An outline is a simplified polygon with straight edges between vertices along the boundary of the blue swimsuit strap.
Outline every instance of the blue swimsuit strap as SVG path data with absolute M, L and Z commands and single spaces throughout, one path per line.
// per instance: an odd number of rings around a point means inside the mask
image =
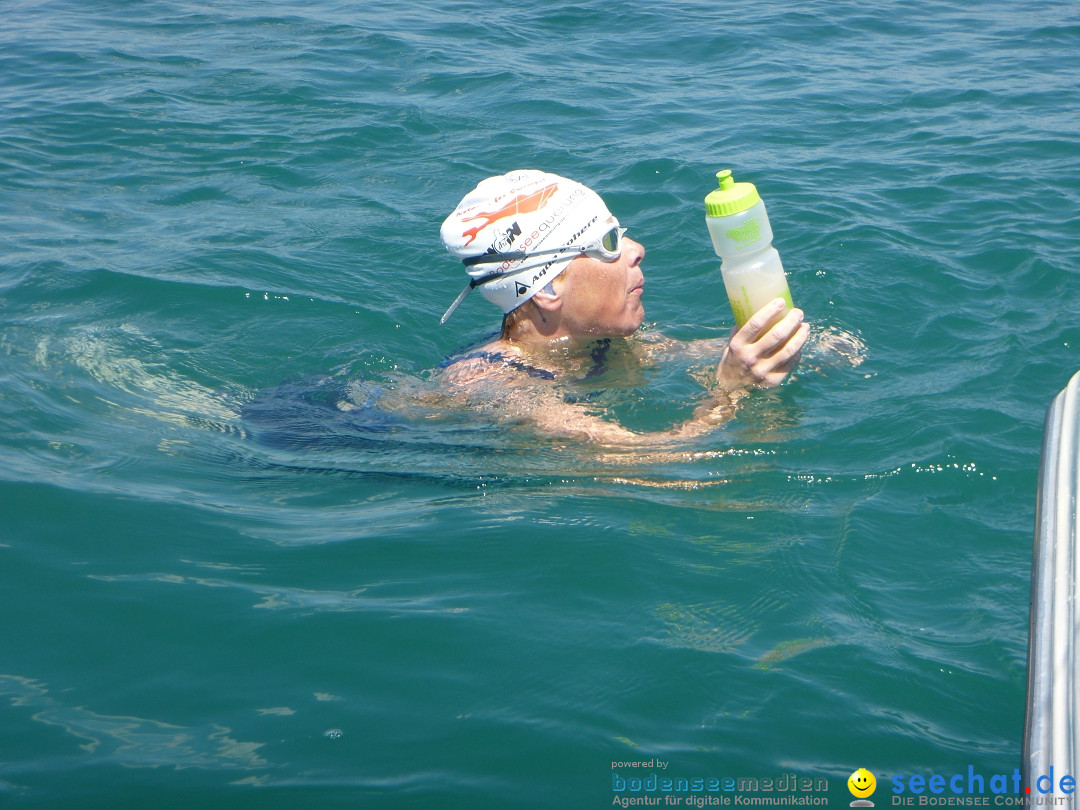
M 501 352 L 478 351 L 451 361 L 448 365 L 458 362 L 476 359 L 482 359 L 494 363 L 502 363 L 512 368 L 525 372 L 531 377 L 552 380 L 557 377 L 553 372 L 525 363 L 518 359 L 508 358 Z

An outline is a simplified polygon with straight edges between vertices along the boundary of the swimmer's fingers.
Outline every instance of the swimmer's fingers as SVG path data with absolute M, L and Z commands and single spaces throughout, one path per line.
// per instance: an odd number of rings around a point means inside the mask
M 785 304 L 781 299 L 776 299 L 753 315 L 732 337 L 717 370 L 717 381 L 728 390 L 747 386 L 770 387 L 779 384 L 796 364 L 809 333 L 809 326 L 803 322 L 803 311 L 793 308 L 769 328 L 769 323 L 783 312 Z
M 804 312 L 797 308 L 789 311 L 773 326 L 755 341 L 758 353 L 762 356 L 767 356 L 784 351 L 797 336 L 803 324 Z M 798 349 L 805 343 L 805 339 L 798 341 Z
M 734 333 L 730 342 L 738 348 L 757 343 L 768 335 L 771 330 L 767 326 L 782 313 L 786 305 L 783 299 L 777 298 L 770 302 L 752 315 L 741 328 Z M 789 317 L 795 309 L 788 313 Z
M 770 387 L 778 385 L 785 379 L 798 364 L 801 358 L 802 349 L 809 335 L 809 324 L 801 323 L 794 334 L 784 343 L 780 345 L 775 353 L 768 358 L 771 369 L 765 372 L 760 384 L 765 387 Z
M 804 313 L 799 309 L 792 309 L 784 314 L 785 304 L 783 300 L 778 298 L 763 307 L 732 335 L 729 346 L 738 356 L 746 358 L 750 364 L 781 349 L 794 337 L 803 321 Z

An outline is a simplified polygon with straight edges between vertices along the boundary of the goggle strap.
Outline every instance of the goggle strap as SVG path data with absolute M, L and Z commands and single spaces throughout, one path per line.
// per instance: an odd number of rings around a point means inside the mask
M 444 314 L 440 320 L 440 325 L 444 324 L 452 315 L 464 300 L 474 288 L 481 285 L 505 276 L 514 274 L 511 272 L 493 272 L 479 278 L 472 279 L 462 291 Z
M 564 246 L 566 247 L 530 252 L 485 253 L 467 257 L 461 261 L 467 267 L 482 264 L 510 261 L 516 261 L 541 255 L 556 254 L 572 251 L 583 253 L 587 250 L 585 246 Z
M 461 292 L 440 319 L 439 323 L 442 325 L 450 318 L 472 290 L 475 285 L 475 281 L 471 281 Z

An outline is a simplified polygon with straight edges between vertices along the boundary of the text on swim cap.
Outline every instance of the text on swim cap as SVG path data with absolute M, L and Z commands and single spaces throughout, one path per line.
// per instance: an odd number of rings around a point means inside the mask
M 526 292 L 542 278 L 546 275 L 549 269 L 556 263 L 564 259 L 566 256 L 557 256 L 541 268 L 537 273 L 533 275 L 528 287 L 525 287 L 519 282 L 517 286 L 517 294 L 519 297 Z M 574 245 L 574 244 L 599 218 L 595 216 L 584 225 L 581 229 L 571 236 L 567 243 L 568 248 Z
M 542 245 L 544 241 L 543 236 L 562 221 L 566 212 L 586 196 L 586 191 L 580 187 L 572 190 L 560 204 L 525 237 L 519 239 L 520 233 L 519 221 L 515 221 L 511 229 L 518 228 L 512 240 L 507 241 L 508 234 L 504 233 L 499 234 L 485 253 L 502 253 L 512 243 L 519 251 L 526 252 L 531 248 Z M 522 259 L 512 259 L 502 262 L 498 269 L 499 272 L 506 272 L 514 264 Z M 595 216 L 584 228 L 568 240 L 567 244 L 571 244 L 596 221 Z M 560 259 L 555 258 L 546 266 L 545 270 Z

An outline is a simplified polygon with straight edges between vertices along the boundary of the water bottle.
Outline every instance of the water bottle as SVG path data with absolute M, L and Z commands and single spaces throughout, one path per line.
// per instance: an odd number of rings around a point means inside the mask
M 779 253 L 771 246 L 773 235 L 764 204 L 752 182 L 734 182 L 730 169 L 717 172 L 719 186 L 705 198 L 706 221 L 716 254 L 722 258 L 721 272 L 737 326 L 741 328 L 752 315 L 775 298 L 783 298 L 789 310 L 794 307 Z

